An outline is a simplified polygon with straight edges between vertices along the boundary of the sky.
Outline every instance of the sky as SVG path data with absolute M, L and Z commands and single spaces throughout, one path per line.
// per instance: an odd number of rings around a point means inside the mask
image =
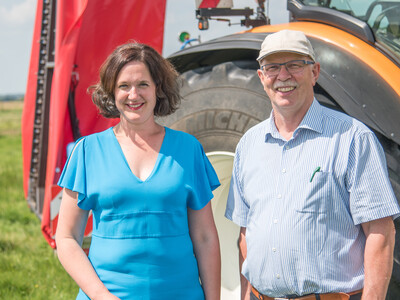
M 25 93 L 32 41 L 33 29 L 37 0 L 0 0 L 0 95 L 21 94 Z M 192 38 L 198 39 L 202 42 L 221 36 L 245 30 L 247 28 L 233 24 L 241 22 L 239 17 L 232 18 L 231 26 L 226 22 L 220 22 L 212 20 L 209 23 L 209 30 L 201 31 L 197 29 L 198 20 L 195 17 L 195 0 L 167 0 L 167 6 L 165 24 L 163 55 L 165 57 L 179 50 L 182 44 L 178 40 L 179 34 L 183 31 L 188 32 Z M 288 21 L 289 15 L 286 9 L 286 1 L 282 0 L 267 0 L 266 5 L 272 24 L 276 24 L 283 23 Z M 234 9 L 247 7 L 252 8 L 256 11 L 257 4 L 257 0 L 233 0 Z

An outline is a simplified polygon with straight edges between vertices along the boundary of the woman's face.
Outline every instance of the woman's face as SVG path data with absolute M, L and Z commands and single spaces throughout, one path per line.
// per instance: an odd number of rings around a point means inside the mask
M 116 107 L 120 113 L 121 122 L 126 122 L 132 125 L 143 125 L 154 121 L 154 110 L 156 103 L 156 86 L 147 67 L 144 63 L 137 61 L 132 61 L 125 65 L 118 74 L 116 81 L 114 93 Z

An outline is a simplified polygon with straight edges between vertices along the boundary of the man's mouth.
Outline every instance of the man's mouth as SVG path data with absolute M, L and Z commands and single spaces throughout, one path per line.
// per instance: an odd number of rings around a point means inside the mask
M 276 91 L 283 92 L 289 92 L 295 89 L 297 87 L 280 87 L 276 88 L 278 90 Z

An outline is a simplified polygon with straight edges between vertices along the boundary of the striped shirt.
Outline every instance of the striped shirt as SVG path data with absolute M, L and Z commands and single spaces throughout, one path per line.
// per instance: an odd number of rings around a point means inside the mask
M 290 295 L 303 295 L 312 293 L 349 292 L 362 288 L 364 279 L 363 258 L 365 239 L 361 223 L 389 216 L 399 217 L 400 209 L 389 181 L 384 153 L 375 135 L 362 123 L 344 114 L 324 107 L 314 100 L 307 113 L 289 141 L 282 138 L 275 126 L 273 116 L 250 129 L 241 139 L 236 150 L 232 179 L 225 216 L 240 226 L 246 228 L 247 258 L 243 264 L 242 273 L 260 293 L 273 297 L 282 297 Z

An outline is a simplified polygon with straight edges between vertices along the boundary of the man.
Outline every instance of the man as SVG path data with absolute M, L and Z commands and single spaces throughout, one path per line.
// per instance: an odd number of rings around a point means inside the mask
M 346 115 L 323 107 L 315 100 L 313 90 L 320 72 L 320 64 L 316 62 L 313 48 L 304 34 L 296 31 L 284 30 L 267 36 L 262 44 L 259 58 L 260 68 L 257 72 L 263 86 L 271 101 L 273 109 L 269 118 L 252 128 L 243 136 L 236 149 L 233 173 L 225 216 L 241 227 L 239 239 L 242 299 L 265 299 L 282 298 L 317 299 L 384 299 L 387 291 L 392 269 L 395 232 L 393 219 L 399 215 L 400 210 L 389 181 L 383 150 L 374 134 L 362 123 Z

